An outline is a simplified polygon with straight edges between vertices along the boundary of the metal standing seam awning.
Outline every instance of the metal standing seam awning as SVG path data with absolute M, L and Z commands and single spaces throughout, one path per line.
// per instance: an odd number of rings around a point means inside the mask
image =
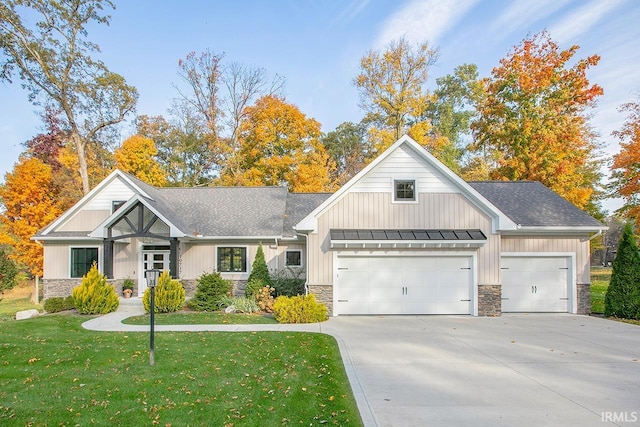
M 375 229 L 330 229 L 330 241 L 332 249 L 391 248 L 476 248 L 484 245 L 487 239 L 483 232 L 477 229 Z

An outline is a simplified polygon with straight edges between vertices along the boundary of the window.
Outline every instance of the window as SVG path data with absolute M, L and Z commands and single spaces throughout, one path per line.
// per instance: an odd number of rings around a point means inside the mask
M 218 253 L 217 268 L 218 272 L 247 272 L 246 251 L 247 251 L 246 247 L 218 247 Z
M 287 250 L 285 256 L 285 265 L 288 267 L 301 267 L 302 265 L 302 251 L 300 250 Z
M 116 211 L 123 205 L 127 202 L 125 201 L 112 201 L 112 213 Z
M 416 201 L 415 192 L 415 180 L 394 180 L 395 194 L 395 201 Z
M 70 276 L 73 278 L 80 278 L 86 275 L 94 263 L 98 264 L 98 248 L 92 247 L 87 248 L 71 248 L 71 272 Z

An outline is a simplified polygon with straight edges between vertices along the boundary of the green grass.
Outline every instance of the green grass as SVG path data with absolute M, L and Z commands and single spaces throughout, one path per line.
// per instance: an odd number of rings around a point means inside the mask
M 611 275 L 612 269 L 607 267 L 591 267 L 591 311 L 595 314 L 604 314 L 604 301 Z
M 148 357 L 149 335 L 144 333 L 106 333 L 86 331 L 80 326 L 88 317 L 66 314 L 46 316 L 12 323 L 3 328 L 0 355 L 0 425 L 203 425 L 220 426 L 331 425 L 362 425 L 335 340 L 324 334 L 282 332 L 236 333 L 205 332 L 195 333 L 160 332 L 155 334 L 155 366 L 150 366 Z
M 33 291 L 33 282 L 25 281 L 14 288 L 3 293 L 0 297 L 0 321 L 6 321 L 13 320 L 17 312 L 22 310 L 35 309 L 42 311 L 43 308 L 41 304 L 34 304 L 31 300 L 31 295 Z
M 211 312 L 190 312 L 188 313 L 159 313 L 155 315 L 154 323 L 160 325 L 182 325 L 205 324 L 276 324 L 277 322 L 272 316 L 241 314 L 231 314 Z M 140 316 L 136 316 L 125 319 L 122 323 L 136 325 L 148 325 L 150 321 L 150 315 L 144 315 Z

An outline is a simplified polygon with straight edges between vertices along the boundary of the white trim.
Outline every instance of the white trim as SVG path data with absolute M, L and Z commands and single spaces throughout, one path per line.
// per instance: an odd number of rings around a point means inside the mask
M 286 249 L 284 255 L 284 261 L 285 267 L 292 268 L 304 268 L 304 264 L 303 253 L 302 249 Z M 289 252 L 298 252 L 300 255 L 300 264 L 298 265 L 291 265 L 287 264 L 287 253 Z
M 478 316 L 478 259 L 477 252 L 456 251 L 446 252 L 431 252 L 397 251 L 333 251 L 333 317 L 339 316 L 338 291 L 339 287 L 338 272 L 338 257 L 383 257 L 387 256 L 404 257 L 462 257 L 471 258 L 471 284 L 470 295 L 472 299 L 471 304 L 470 316 Z
M 532 258 L 547 258 L 551 257 L 562 258 L 569 258 L 569 274 L 567 295 L 568 295 L 570 306 L 570 313 L 577 314 L 577 299 L 576 260 L 577 254 L 574 252 L 502 252 L 500 255 L 500 266 L 502 266 L 502 257 L 509 257 Z M 500 285 L 502 288 L 502 278 L 500 281 Z
M 540 234 L 564 234 L 571 233 L 569 234 L 584 233 L 601 232 L 610 228 L 606 226 L 574 226 L 570 227 L 566 226 L 524 226 L 518 225 L 517 230 L 511 230 L 503 232 L 504 235 Z
M 73 249 L 86 249 L 93 248 L 97 249 L 97 262 L 98 270 L 101 274 L 103 270 L 102 259 L 102 249 L 100 245 L 69 245 L 68 249 L 69 251 L 68 271 L 67 274 L 68 278 L 73 279 L 80 279 L 84 276 L 76 277 L 71 276 L 73 268 L 73 259 L 72 255 Z
M 392 204 L 419 204 L 418 187 L 418 180 L 414 178 L 409 178 L 395 177 L 391 179 L 392 197 Z M 396 191 L 397 191 L 396 186 L 396 182 L 413 182 L 414 190 L 414 199 L 401 199 L 399 200 L 395 197 L 397 196 Z

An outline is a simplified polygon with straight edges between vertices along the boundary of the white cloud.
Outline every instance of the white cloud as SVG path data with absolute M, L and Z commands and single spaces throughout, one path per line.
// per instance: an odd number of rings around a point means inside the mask
M 492 25 L 493 31 L 498 34 L 507 35 L 517 30 L 520 30 L 551 15 L 572 0 L 540 0 L 536 1 L 524 0 L 520 0 L 512 3 L 499 17 Z
M 560 44 L 564 44 L 577 37 L 590 31 L 592 27 L 602 19 L 610 11 L 626 1 L 627 0 L 595 0 L 577 9 L 549 28 L 550 36 Z
M 368 4 L 371 0 L 353 0 L 347 4 L 347 5 L 337 17 L 331 22 L 331 26 L 338 24 L 343 25 L 349 22 L 355 18 Z
M 440 36 L 452 27 L 464 16 L 467 11 L 473 7 L 478 0 L 462 0 L 458 1 L 436 0 L 414 0 L 399 10 L 386 20 L 380 33 L 375 42 L 375 48 L 384 48 L 390 41 L 405 37 L 411 42 L 417 42 L 426 40 L 435 47 Z

